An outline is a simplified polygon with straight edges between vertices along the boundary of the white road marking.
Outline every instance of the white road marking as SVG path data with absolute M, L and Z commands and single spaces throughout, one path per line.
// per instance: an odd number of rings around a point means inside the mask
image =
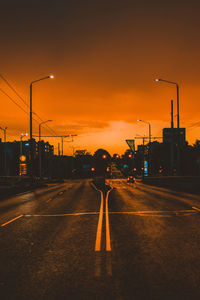
M 109 214 L 123 214 L 136 215 L 140 215 L 163 214 L 176 214 L 191 213 L 196 214 L 200 209 L 194 208 L 197 210 L 188 210 L 170 211 L 132 211 L 122 212 L 118 211 L 114 212 L 109 212 Z M 97 215 L 100 213 L 98 212 L 84 212 L 82 213 L 55 214 L 28 214 L 19 216 L 11 221 L 15 221 L 14 220 L 23 216 L 26 217 L 59 217 L 76 216 L 93 215 Z M 109 236 L 110 234 L 108 233 L 109 229 L 109 219 L 107 219 L 107 229 L 108 227 L 107 235 Z M 103 212 L 103 208 L 101 207 L 100 211 L 103 219 L 103 215 L 107 213 L 105 212 Z M 103 200 L 101 204 L 103 207 Z
M 36 214 L 28 215 L 24 215 L 24 217 L 60 217 L 73 216 L 88 215 L 95 215 L 100 213 L 96 212 L 85 212 L 83 213 L 76 213 L 60 214 Z
M 10 220 L 5 223 L 4 223 L 0 226 L 3 227 L 7 225 L 12 222 L 13 222 L 18 219 L 24 216 L 22 215 L 21 215 L 17 216 L 17 217 Z
M 109 212 L 109 214 L 124 214 L 137 215 L 141 214 L 145 215 L 156 214 L 173 214 L 190 213 L 196 213 L 196 211 L 194 210 L 186 210 L 170 211 L 158 211 L 155 210 L 151 211 L 135 211 L 119 212 L 120 211 L 113 212 Z M 200 209 L 199 210 L 200 212 Z

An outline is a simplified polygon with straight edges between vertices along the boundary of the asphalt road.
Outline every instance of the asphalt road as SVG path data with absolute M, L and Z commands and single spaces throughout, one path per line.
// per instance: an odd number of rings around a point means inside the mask
M 199 196 L 176 192 L 161 188 L 146 186 L 138 182 L 129 185 L 125 180 L 117 179 L 106 181 L 111 188 L 106 195 L 95 189 L 90 180 L 79 180 L 67 181 L 63 184 L 51 186 L 0 201 L 0 299 L 4 300 L 11 299 L 107 299 L 200 299 L 200 201 Z

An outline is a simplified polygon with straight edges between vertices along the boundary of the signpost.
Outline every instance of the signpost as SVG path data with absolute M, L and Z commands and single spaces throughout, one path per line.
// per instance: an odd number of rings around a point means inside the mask
M 126 142 L 130 148 L 134 155 L 135 151 L 135 140 L 134 139 L 132 140 L 126 140 Z

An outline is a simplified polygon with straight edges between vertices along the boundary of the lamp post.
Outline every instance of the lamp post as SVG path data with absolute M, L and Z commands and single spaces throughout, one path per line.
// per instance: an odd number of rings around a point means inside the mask
M 150 122 L 145 121 L 141 120 L 137 120 L 138 122 L 142 122 L 148 124 L 149 128 L 149 144 L 151 141 L 151 126 Z
M 1 126 L 0 128 L 3 132 L 4 130 L 4 142 L 6 142 L 6 131 L 8 127 L 2 128 Z
M 73 138 L 73 137 L 78 135 L 75 134 L 69 134 L 71 135 L 61 136 L 61 140 L 62 154 L 63 157 L 63 144 L 64 140 L 63 142 L 64 138 L 69 137 L 71 137 L 72 139 L 72 140 L 67 142 L 73 142 Z
M 30 173 L 31 177 L 33 175 L 32 171 L 33 163 L 32 165 L 33 161 L 33 149 L 32 132 L 32 113 L 33 115 L 32 108 L 32 86 L 33 84 L 42 80 L 48 79 L 50 78 L 54 78 L 54 76 L 52 75 L 44 77 L 43 77 L 33 81 L 30 84 Z
M 40 179 L 42 176 L 42 172 L 41 157 L 41 125 L 47 123 L 47 122 L 51 122 L 53 120 L 48 120 L 41 122 L 39 125 L 39 175 Z
M 7 160 L 6 149 L 6 145 L 4 145 L 4 163 L 5 175 L 7 175 Z M 4 128 L 0 127 L 1 130 L 4 131 L 4 143 L 6 143 L 6 133 L 7 127 Z
M 161 82 L 160 81 L 175 85 L 176 85 L 177 95 L 177 133 L 178 137 L 177 150 L 177 172 L 179 176 L 180 174 L 180 133 L 179 129 L 180 125 L 179 110 L 179 87 L 178 83 L 166 80 L 159 78 L 154 80 L 157 82 Z M 172 162 L 171 160 L 171 164 L 173 167 L 173 158 L 171 158 Z M 171 147 L 173 147 L 173 144 L 171 144 Z M 171 172 L 173 175 L 173 170 Z M 173 157 L 173 156 L 174 155 L 170 156 Z
M 159 78 L 154 80 L 157 82 L 161 82 L 160 81 L 175 85 L 176 85 L 177 95 L 177 127 L 178 129 L 180 124 L 178 123 L 180 122 L 179 115 L 179 87 L 178 83 L 166 80 Z
M 150 154 L 150 150 L 151 134 L 151 126 L 150 122 L 145 121 L 141 120 L 137 120 L 138 122 L 142 122 L 148 124 L 149 130 L 149 140 L 148 155 L 148 163 L 147 167 L 145 167 L 145 165 L 144 164 L 143 168 L 148 168 L 147 170 L 148 174 L 148 177 L 151 172 L 151 163 Z M 145 169 L 143 174 L 145 175 Z M 145 160 L 144 161 L 145 163 Z
M 47 123 L 47 122 L 51 122 L 53 120 L 48 120 L 41 122 L 39 125 L 39 142 L 41 139 L 41 125 Z
M 22 163 L 23 161 L 24 163 L 23 151 L 22 147 L 23 147 L 22 141 L 24 137 L 28 136 L 28 133 L 21 133 L 20 140 L 20 156 L 19 171 L 19 175 L 21 176 L 23 172 Z

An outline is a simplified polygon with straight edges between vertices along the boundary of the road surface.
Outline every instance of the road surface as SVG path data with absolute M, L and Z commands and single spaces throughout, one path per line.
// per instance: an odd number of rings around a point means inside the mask
M 0 201 L 0 299 L 4 300 L 11 299 L 107 299 L 200 299 L 200 197 L 183 193 L 178 193 L 162 188 L 146 186 L 141 183 L 129 184 L 124 179 L 106 180 L 111 189 L 104 195 L 93 186 L 90 180 L 69 180 L 59 185 L 50 185 L 44 188 Z

